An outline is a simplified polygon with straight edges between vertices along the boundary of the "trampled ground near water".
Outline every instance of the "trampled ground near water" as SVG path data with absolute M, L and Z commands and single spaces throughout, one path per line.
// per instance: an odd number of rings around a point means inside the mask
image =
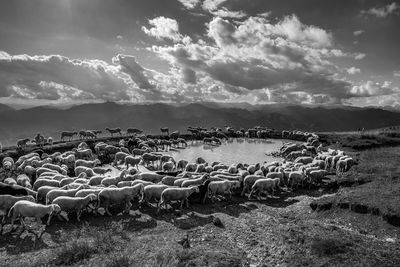
M 333 192 L 320 198 L 321 190 L 303 190 L 295 193 L 283 192 L 278 196 L 261 202 L 235 197 L 232 201 L 203 205 L 196 204 L 181 211 L 163 211 L 157 215 L 154 207 L 144 207 L 140 210 L 135 204 L 128 215 L 119 214 L 112 217 L 84 215 L 80 224 L 74 218 L 68 223 L 58 221 L 56 217 L 46 231 L 36 223 L 29 224 L 34 228 L 29 232 L 21 233 L 21 229 L 11 233 L 8 224 L 0 238 L 0 266 L 48 266 L 61 265 L 84 266 L 398 266 L 400 261 L 400 228 L 388 223 L 383 214 L 388 210 L 395 214 L 400 201 L 399 182 L 399 169 L 400 147 L 381 148 L 359 152 L 360 164 L 356 166 L 345 176 L 338 179 L 357 181 L 352 187 L 341 188 L 337 193 Z M 381 212 L 377 214 L 372 212 L 361 213 L 356 209 L 350 209 L 352 203 L 362 203 L 369 207 L 373 203 Z M 326 203 L 328 198 L 331 203 L 328 210 L 312 211 L 310 203 Z M 343 199 L 347 199 L 350 207 L 344 208 L 337 204 Z M 114 215 L 120 211 L 115 207 Z M 36 236 L 43 232 L 42 237 Z

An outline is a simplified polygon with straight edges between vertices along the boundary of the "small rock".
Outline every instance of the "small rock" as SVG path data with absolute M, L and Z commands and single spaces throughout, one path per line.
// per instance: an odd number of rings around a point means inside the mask
M 222 219 L 217 218 L 219 217 L 214 217 L 213 219 L 213 223 L 215 226 L 223 228 L 224 226 L 221 220 Z

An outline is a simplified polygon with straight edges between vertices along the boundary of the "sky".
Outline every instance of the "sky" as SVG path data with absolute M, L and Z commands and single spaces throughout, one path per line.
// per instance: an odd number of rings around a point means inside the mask
M 400 1 L 387 0 L 345 0 L 339 1 L 321 0 L 80 0 L 0 0 L 0 102 L 15 107 L 26 107 L 42 105 L 66 105 L 110 101 L 125 103 L 178 103 L 209 102 L 262 104 L 279 103 L 287 104 L 371 106 L 400 109 Z

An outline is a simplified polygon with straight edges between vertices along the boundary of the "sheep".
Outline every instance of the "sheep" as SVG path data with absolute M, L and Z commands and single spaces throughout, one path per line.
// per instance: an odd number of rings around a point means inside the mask
M 155 154 L 149 153 L 144 153 L 142 156 L 143 162 L 147 165 L 149 165 L 150 162 L 154 167 L 155 162 L 159 160 L 162 157 L 160 156 Z
M 133 156 L 129 155 L 130 156 L 125 157 L 125 164 L 127 169 L 128 169 L 130 165 L 131 166 L 136 167 L 138 170 L 138 166 L 142 158 L 139 156 L 135 156 L 137 157 Z
M 89 177 L 89 178 L 94 176 L 97 174 L 90 168 L 82 166 L 77 166 L 79 167 L 76 167 L 74 171 L 75 175 L 76 176 L 77 176 L 81 173 L 86 173 L 87 177 Z
M 166 176 L 162 178 L 161 183 L 162 183 L 166 185 L 172 186 L 176 180 L 180 179 L 180 177 Z
M 4 179 L 3 183 L 7 184 L 8 185 L 17 185 L 17 183 L 15 179 L 11 177 L 7 177 L 9 178 Z
M 80 197 L 60 196 L 53 200 L 52 203 L 58 205 L 62 211 L 68 212 L 72 211 L 76 212 L 77 220 L 79 223 L 80 221 L 80 217 L 82 213 L 82 210 L 88 206 L 90 202 L 97 200 L 97 196 L 94 194 L 90 194 L 84 197 Z M 68 216 L 68 214 L 65 219 L 69 222 Z
M 210 176 L 209 174 L 205 174 L 200 177 L 196 179 L 189 179 L 182 182 L 181 187 L 187 187 L 199 185 L 205 182 Z
M 131 186 L 133 186 L 140 183 L 141 184 L 143 184 L 145 186 L 155 184 L 153 183 L 148 181 L 144 181 L 139 179 L 137 180 L 131 181 Z
M 32 153 L 29 153 L 18 158 L 18 159 L 15 163 L 16 166 L 18 166 L 24 162 L 22 161 L 24 161 L 32 157 L 36 157 L 35 156 L 39 157 L 39 154 L 35 152 L 30 152 Z M 11 158 L 7 157 L 12 160 L 12 161 L 14 165 L 14 160 L 11 159 L 13 158 Z M 4 159 L 6 159 L 5 157 L 3 160 L 4 163 Z
M 128 187 L 116 188 L 105 188 L 101 190 L 98 196 L 98 208 L 103 204 L 106 213 L 110 216 L 112 215 L 109 210 L 109 206 L 112 204 L 123 203 L 125 204 L 125 212 L 128 213 L 131 206 L 131 200 L 135 197 L 143 194 L 144 187 L 143 184 L 136 184 L 138 185 Z
M 218 164 L 213 166 L 213 171 L 226 170 L 228 170 L 229 166 L 222 164 Z
M 265 178 L 257 180 L 253 185 L 252 188 L 248 197 L 250 199 L 253 194 L 253 193 L 258 192 L 257 197 L 258 200 L 261 200 L 261 196 L 260 194 L 266 190 L 268 190 L 272 192 L 272 196 L 275 189 L 280 189 L 280 178 L 273 178 L 275 179 L 268 178 L 263 179 Z
M 41 168 L 36 169 L 36 176 L 38 177 L 42 175 L 43 173 L 47 172 L 56 174 L 59 174 L 56 170 L 50 169 L 43 167 L 39 167 Z
M 28 142 L 31 140 L 28 138 L 24 138 L 26 139 L 18 139 L 17 143 L 17 147 L 20 148 L 26 147 Z
M 123 180 L 126 174 L 126 170 L 125 170 L 121 172 L 119 176 L 115 177 L 107 177 L 103 179 L 102 178 L 101 184 L 106 187 L 110 186 L 111 185 L 117 185 L 118 183 L 119 182 Z
M 31 166 L 35 167 L 38 168 L 36 167 L 41 167 L 45 164 L 47 163 L 51 163 L 52 161 L 52 159 L 50 158 L 46 158 L 42 160 L 39 160 L 35 159 L 30 162 Z
M 104 128 L 111 134 L 112 137 L 115 133 L 120 133 L 118 134 L 122 135 L 121 129 L 119 127 L 117 128 L 112 128 L 106 127 L 108 128 Z
M 198 157 L 195 161 L 196 164 L 205 164 L 206 163 L 205 159 L 201 158 L 203 157 Z
M 93 170 L 94 173 L 104 176 L 107 172 L 111 172 L 112 170 L 111 168 L 107 168 L 107 169 L 99 167 L 94 167 Z
M 14 165 L 17 165 L 11 157 L 5 157 L 4 159 L 3 157 L 2 163 L 3 169 L 9 171 L 13 169 Z
M 201 173 L 205 172 L 205 170 L 206 164 L 198 164 L 196 169 L 195 172 L 197 173 Z
M 20 195 L 28 195 L 28 190 L 25 188 L 14 185 L 10 185 L 0 182 L 0 195 L 11 195 L 15 196 Z
M 98 159 L 97 159 L 90 161 L 79 159 L 77 160 L 76 160 L 75 164 L 75 168 L 79 166 L 83 166 L 89 168 L 94 168 L 96 166 L 101 164 L 101 161 Z
M 250 190 L 255 182 L 260 179 L 264 179 L 266 177 L 254 175 L 248 175 L 244 178 L 243 183 L 243 189 L 241 193 L 241 196 L 244 196 L 247 191 Z
M 223 181 L 214 181 L 209 183 L 208 185 L 207 192 L 204 196 L 203 201 L 204 204 L 205 202 L 207 197 L 210 197 L 212 202 L 214 202 L 214 200 L 218 194 L 229 194 L 230 198 L 232 197 L 232 190 L 237 189 L 235 188 L 240 188 L 240 182 L 238 181 L 233 181 L 225 180 Z
M 37 191 L 36 201 L 39 202 L 45 202 L 46 197 L 47 193 L 54 189 L 59 189 L 59 187 L 51 186 L 41 186 Z
M 48 137 L 47 140 L 48 145 L 51 146 L 53 145 L 53 138 L 52 137 Z
M 55 180 L 43 179 L 39 179 L 38 181 L 37 179 L 33 185 L 33 189 L 37 191 L 40 187 L 45 186 L 61 187 L 60 186 L 60 182 Z
M 197 168 L 197 164 L 195 163 L 188 163 L 185 168 L 185 171 L 188 172 L 195 172 Z
M 27 196 L 20 196 L 4 195 L 0 195 L 0 211 L 2 211 L 3 215 L 1 216 L 3 216 L 1 224 L 1 232 L 2 230 L 2 226 L 3 226 L 5 222 L 5 218 L 7 215 L 12 206 L 17 202 L 21 200 L 26 200 L 31 202 L 35 202 L 35 198 L 29 195 Z
M 169 202 L 173 200 L 180 200 L 181 202 L 180 208 L 182 209 L 183 207 L 184 202 L 186 202 L 186 205 L 187 209 L 189 205 L 188 202 L 188 198 L 191 194 L 195 193 L 199 193 L 199 188 L 196 186 L 192 187 L 184 188 L 167 188 L 162 192 L 157 211 L 157 214 L 164 203 L 164 208 L 166 209 Z
M 75 156 L 79 159 L 93 160 L 91 159 L 95 158 L 93 156 L 92 150 L 90 148 L 84 149 L 79 149 L 73 148 L 75 149 L 71 150 L 75 152 Z
M 309 172 L 309 175 L 311 182 L 316 183 L 317 183 L 321 182 L 324 177 L 326 176 L 327 172 L 326 170 L 313 170 Z
M 290 172 L 288 177 L 288 186 L 290 186 L 293 190 L 293 188 L 297 188 L 300 184 L 303 185 L 303 183 L 305 180 L 305 176 L 302 172 L 298 171 L 293 171 L 295 172 Z
M 155 199 L 157 203 L 157 209 L 158 207 L 160 198 L 163 191 L 167 188 L 169 188 L 169 186 L 168 185 L 158 184 L 156 185 L 145 185 L 143 193 L 142 198 L 139 203 L 141 204 L 144 202 L 148 203 L 149 204 L 151 200 Z
M 67 175 L 67 166 L 64 166 L 66 165 L 60 167 L 60 166 L 53 164 L 49 163 L 45 163 L 47 164 L 44 164 L 42 168 L 46 168 L 52 170 L 54 170 L 60 173 L 60 174 Z
M 175 166 L 174 162 L 170 161 L 166 162 L 162 164 L 162 169 L 163 171 L 170 172 L 174 170 Z
M 155 183 L 159 183 L 162 179 L 164 176 L 165 175 L 160 175 L 156 173 L 148 172 L 143 172 L 136 175 L 138 179 Z
M 7 216 L 11 217 L 11 227 L 13 230 L 15 219 L 19 217 L 20 221 L 24 228 L 26 227 L 24 220 L 25 217 L 35 217 L 38 222 L 41 222 L 41 218 L 45 216 L 45 215 L 49 215 L 47 222 L 47 225 L 50 225 L 51 217 L 52 219 L 53 214 L 58 214 L 61 210 L 60 206 L 56 204 L 44 205 L 36 203 L 31 202 L 26 200 L 20 200 L 13 205 L 10 210 Z
M 90 186 L 86 185 L 83 184 L 78 187 L 79 188 L 66 190 L 60 189 L 55 189 L 48 192 L 46 196 L 46 205 L 51 204 L 54 199 L 60 196 L 71 196 L 71 197 L 75 196 L 76 192 L 77 192 L 82 189 L 88 189 L 89 187 Z
M 91 186 L 94 186 L 101 185 L 102 180 L 106 178 L 103 176 L 94 176 L 89 179 L 89 183 L 87 183 Z
M 115 155 L 116 153 L 121 151 L 122 150 L 118 147 L 111 145 L 107 145 L 104 148 L 104 152 L 105 150 L 106 154 L 111 155 Z
M 95 151 L 98 156 L 102 151 L 104 151 L 107 146 L 107 144 L 103 142 L 100 142 L 96 144 L 94 148 Z
M 97 188 L 93 188 L 78 190 L 80 191 L 76 192 L 75 197 L 85 197 L 91 194 L 93 194 L 97 197 L 101 190 L 105 189 L 104 188 L 100 188 L 101 187 Z
M 19 170 L 23 170 L 25 167 L 26 166 L 31 165 L 32 163 L 32 161 L 36 160 L 40 160 L 40 157 L 38 156 L 35 156 L 31 157 L 25 160 L 19 165 L 17 169 Z
M 177 170 L 183 170 L 185 169 L 187 164 L 188 164 L 188 161 L 184 160 L 179 160 L 177 163 Z
M 61 141 L 64 141 L 64 138 L 67 137 L 69 138 L 69 141 L 72 141 L 70 140 L 74 137 L 72 136 L 79 134 L 76 131 L 72 132 L 67 131 L 63 131 L 62 133 L 61 131 Z
M 31 181 L 28 176 L 24 174 L 20 174 L 19 176 L 18 174 L 17 180 L 17 184 L 24 187 L 31 189 L 32 189 Z

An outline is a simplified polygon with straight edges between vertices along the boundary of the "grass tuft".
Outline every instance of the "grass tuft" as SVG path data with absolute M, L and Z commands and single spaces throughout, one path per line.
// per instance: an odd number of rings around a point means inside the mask
M 85 259 L 87 259 L 95 252 L 88 242 L 84 241 L 75 241 L 73 242 L 65 245 L 61 248 L 56 257 L 54 261 L 55 266 L 56 265 L 71 265 L 81 261 Z

